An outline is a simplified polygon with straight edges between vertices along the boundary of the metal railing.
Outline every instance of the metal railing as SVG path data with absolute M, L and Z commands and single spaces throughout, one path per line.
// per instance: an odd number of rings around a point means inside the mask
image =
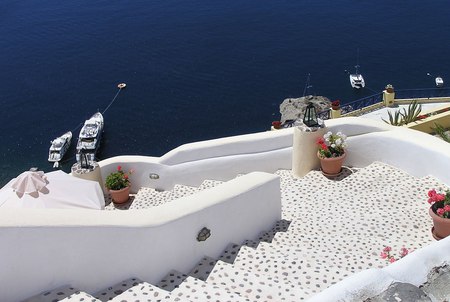
M 446 88 L 442 87 L 443 88 L 434 88 L 412 89 L 407 89 L 395 90 L 395 99 L 406 99 L 427 98 L 449 97 L 450 97 L 450 88 Z
M 450 88 L 444 88 L 431 88 L 413 89 L 409 89 L 395 90 L 395 99 L 410 99 L 429 98 L 450 97 Z M 341 114 L 346 114 L 379 103 L 383 101 L 383 93 L 381 92 L 341 105 Z M 330 118 L 330 109 L 322 111 L 317 114 L 320 119 L 325 120 Z
M 382 102 L 383 98 L 383 96 L 382 92 L 376 94 L 359 99 L 343 105 L 341 107 L 341 113 L 344 114 L 357 110 Z
M 341 105 L 341 114 L 344 114 L 357 110 L 382 102 L 382 94 L 381 92 L 376 94 L 365 97 L 351 102 L 346 104 Z M 318 117 L 323 120 L 329 119 L 330 117 L 330 109 L 328 109 L 318 113 Z

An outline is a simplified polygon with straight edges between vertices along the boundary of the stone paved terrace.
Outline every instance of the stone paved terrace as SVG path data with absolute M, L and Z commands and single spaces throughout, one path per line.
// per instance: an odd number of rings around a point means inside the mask
M 396 256 L 403 246 L 411 250 L 418 249 L 434 241 L 430 232 L 432 225 L 431 219 L 428 215 L 427 193 L 429 189 L 442 190 L 446 187 L 430 176 L 418 179 L 384 163 L 376 162 L 362 169 L 345 168 L 341 176 L 335 179 L 327 179 L 318 171 L 312 171 L 302 178 L 296 179 L 288 169 L 275 172 L 281 177 L 282 207 L 282 220 L 271 230 L 261 233 L 260 238 L 237 244 L 231 243 L 218 260 L 206 257 L 187 274 L 173 271 L 157 284 L 152 285 L 136 278 L 129 279 L 102 291 L 89 295 L 74 289 L 66 288 L 48 292 L 43 300 L 36 297 L 30 301 L 51 301 L 56 297 L 66 297 L 66 301 L 97 301 L 185 301 L 302 301 L 355 273 L 371 268 L 381 268 L 388 264 L 379 255 L 384 246 L 390 245 Z M 159 192 L 146 188 L 139 191 L 131 202 L 121 208 L 138 209 L 151 207 L 221 183 L 216 181 L 207 181 L 199 188 L 176 186 L 173 191 Z M 118 209 L 111 203 L 106 209 Z

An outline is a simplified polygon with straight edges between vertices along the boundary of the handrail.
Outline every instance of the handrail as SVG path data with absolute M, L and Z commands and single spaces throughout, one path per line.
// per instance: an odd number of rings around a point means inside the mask
M 450 97 L 450 88 L 443 87 L 439 88 L 435 87 L 437 88 L 431 88 L 409 89 L 405 89 L 395 90 L 395 98 L 398 99 L 402 99 L 425 98 L 448 97 Z
M 344 114 L 357 110 L 382 102 L 383 97 L 382 96 L 382 92 L 381 92 L 353 101 L 345 104 L 341 106 L 341 113 Z
M 382 93 L 380 92 L 351 102 L 341 105 L 341 114 L 345 114 L 354 111 L 373 105 L 382 101 Z M 329 109 L 322 111 L 317 114 L 320 119 L 324 120 L 329 119 L 330 117 L 330 109 Z

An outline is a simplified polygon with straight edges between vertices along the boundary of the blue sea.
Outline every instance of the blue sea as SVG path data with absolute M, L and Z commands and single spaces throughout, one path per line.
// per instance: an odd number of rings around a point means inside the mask
M 99 159 L 125 154 L 159 156 L 183 143 L 220 137 L 268 130 L 272 121 L 280 119 L 279 104 L 287 97 L 302 96 L 307 74 L 311 74 L 312 92 L 344 103 L 381 91 L 389 82 L 396 88 L 420 88 L 433 87 L 435 81 L 425 73 L 442 76 L 449 82 L 448 72 L 450 48 L 450 4 L 449 0 L 371 1 L 282 0 L 276 1 L 159 0 L 109 1 L 4 0 L 0 14 L 0 108 L 2 115 L 0 146 L 0 185 L 33 166 L 49 172 L 53 166 L 47 162 L 49 141 L 67 131 L 76 129 L 72 147 L 62 167 L 67 171 L 74 162 L 76 138 L 79 131 L 78 125 L 98 110 L 103 111 L 117 93 L 117 83 L 124 82 L 128 84 L 105 114 L 105 130 Z M 359 48 L 359 62 L 368 87 L 357 92 L 351 88 L 345 70 L 353 70 L 356 60 Z

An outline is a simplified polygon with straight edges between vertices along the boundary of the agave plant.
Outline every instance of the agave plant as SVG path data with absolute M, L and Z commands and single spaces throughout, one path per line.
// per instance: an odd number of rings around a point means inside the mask
M 407 124 L 415 121 L 421 112 L 422 109 L 421 105 L 416 102 L 418 101 L 414 101 L 409 104 L 407 112 L 403 107 L 403 113 L 401 113 L 402 117 L 402 121 L 403 120 L 405 125 Z
M 450 143 L 450 137 L 446 132 L 446 130 L 442 125 L 435 123 L 435 127 L 433 128 L 432 128 L 436 133 L 438 135 L 445 141 L 449 143 Z
M 389 124 L 396 126 L 400 126 L 405 125 L 412 122 L 416 120 L 420 113 L 422 108 L 420 104 L 417 103 L 417 101 L 412 101 L 409 105 L 407 110 L 406 111 L 403 107 L 403 111 L 397 110 L 394 114 L 394 115 L 389 111 L 388 113 L 389 117 L 389 121 L 387 121 L 383 119 L 383 121 Z
M 394 126 L 399 126 L 403 125 L 403 123 L 400 112 L 398 109 L 397 112 L 396 110 L 393 116 L 391 112 L 392 111 L 388 111 L 389 119 L 389 121 L 384 120 L 386 119 L 381 119 L 385 122 Z

